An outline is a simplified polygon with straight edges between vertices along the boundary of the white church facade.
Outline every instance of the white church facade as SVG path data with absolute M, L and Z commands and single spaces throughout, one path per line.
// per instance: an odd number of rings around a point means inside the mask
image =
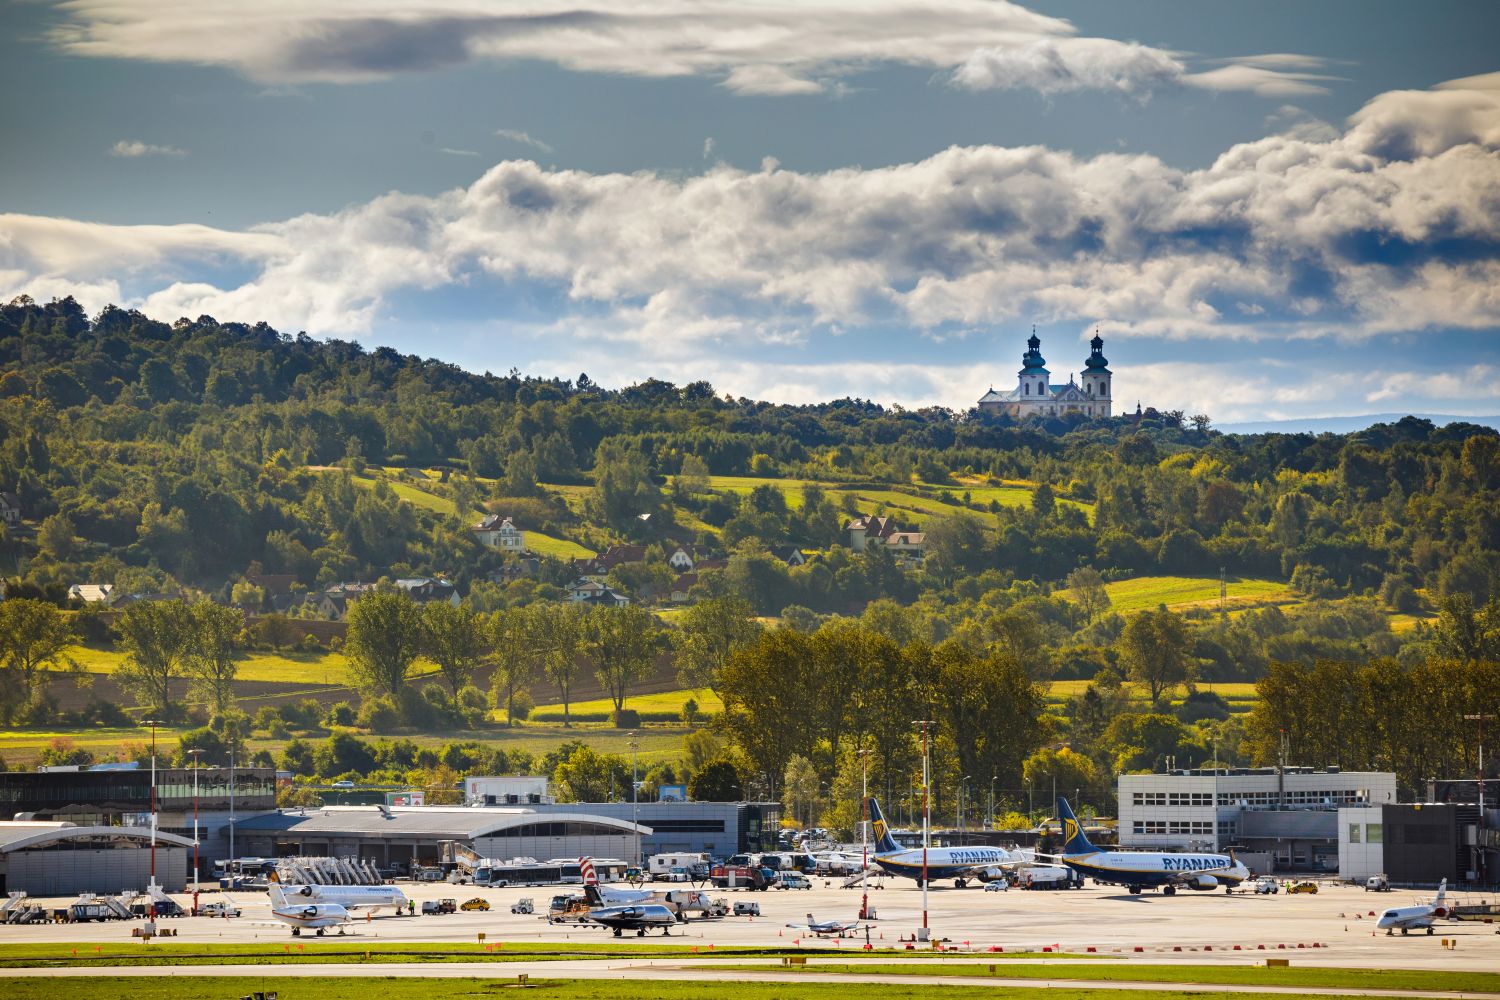
M 992 413 L 1003 413 L 1018 418 L 1033 416 L 1050 417 L 1079 412 L 1087 417 L 1110 417 L 1112 412 L 1111 373 L 1102 352 L 1103 340 L 1096 334 L 1091 341 L 1091 353 L 1077 381 L 1070 375 L 1068 383 L 1061 385 L 1050 384 L 1050 373 L 1040 352 L 1040 340 L 1033 331 L 1023 358 L 1023 368 L 1019 371 L 1017 388 L 1007 392 L 998 392 L 992 387 L 977 403 L 980 410 Z

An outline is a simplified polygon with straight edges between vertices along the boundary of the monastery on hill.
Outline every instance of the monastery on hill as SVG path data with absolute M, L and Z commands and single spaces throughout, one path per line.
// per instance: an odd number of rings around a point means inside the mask
M 1050 375 L 1040 351 L 1040 341 L 1033 329 L 1018 377 L 1018 387 L 1008 392 L 998 392 L 992 387 L 978 402 L 978 407 L 985 412 L 1008 414 L 1018 418 L 1033 416 L 1049 417 L 1075 412 L 1091 417 L 1109 417 L 1111 413 L 1111 373 L 1102 352 L 1103 340 L 1097 333 L 1091 341 L 1092 350 L 1081 376 L 1081 385 L 1070 376 L 1067 385 L 1049 385 Z

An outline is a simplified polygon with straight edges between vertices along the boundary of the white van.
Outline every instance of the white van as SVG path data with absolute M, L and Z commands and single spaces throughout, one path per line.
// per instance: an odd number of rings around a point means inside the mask
M 704 877 L 711 863 L 709 855 L 705 853 L 664 853 L 655 855 L 648 859 L 648 872 L 651 878 L 658 880 L 669 878 L 674 869 L 679 869 L 692 877 Z

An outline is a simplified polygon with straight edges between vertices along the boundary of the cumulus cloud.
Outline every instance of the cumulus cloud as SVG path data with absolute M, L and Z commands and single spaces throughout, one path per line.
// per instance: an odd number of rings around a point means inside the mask
M 223 66 L 269 84 L 367 81 L 406 72 L 437 70 L 480 59 L 545 61 L 577 71 L 650 77 L 704 75 L 738 94 L 778 96 L 846 91 L 842 78 L 878 65 L 905 65 L 942 72 L 964 87 L 1027 87 L 1049 93 L 1093 87 L 1136 94 L 1169 83 L 1279 95 L 1314 93 L 1318 59 L 1290 54 L 1252 56 L 1201 74 L 1188 74 L 1177 54 L 1125 41 L 1078 37 L 1071 23 L 1001 0 L 654 0 L 513 0 L 501 6 L 486 0 L 449 0 L 439 6 L 415 0 L 145 0 L 71 0 L 61 6 L 68 19 L 51 34 L 56 45 L 73 55 Z
M 512 129 L 497 129 L 494 134 L 498 137 L 517 143 L 535 148 L 543 152 L 552 153 L 554 148 L 547 143 L 532 136 L 525 131 Z
M 120 227 L 27 216 L 0 216 L 0 294 L 113 283 L 127 302 L 166 320 L 202 312 L 322 333 L 369 331 L 397 291 L 485 286 L 542 291 L 558 304 L 554 341 L 630 344 L 632 364 L 709 362 L 719 369 L 774 351 L 839 353 L 838 338 L 848 330 L 916 331 L 913 356 L 975 334 L 1035 322 L 1100 326 L 1113 338 L 1364 339 L 1406 331 L 1500 328 L 1500 88 L 1383 93 L 1353 116 L 1342 131 L 1320 137 L 1291 130 L 1229 148 L 1207 168 L 1183 172 L 1149 155 L 1104 154 L 1088 158 L 1038 147 L 954 147 L 921 161 L 882 168 L 801 173 L 767 162 L 754 172 L 717 164 L 701 175 L 550 170 L 526 159 L 498 163 L 467 187 L 433 197 L 392 194 L 332 215 L 307 215 L 237 233 L 197 226 Z M 763 359 L 766 379 L 785 368 L 782 382 L 753 382 L 763 393 L 800 391 L 811 376 Z M 1358 384 L 1349 393 L 1378 400 L 1382 384 Z M 215 282 L 215 265 L 234 277 Z
M 138 158 L 150 156 L 183 156 L 186 151 L 173 146 L 149 144 L 139 141 L 132 141 L 122 140 L 115 143 L 109 150 L 111 156 L 122 158 Z

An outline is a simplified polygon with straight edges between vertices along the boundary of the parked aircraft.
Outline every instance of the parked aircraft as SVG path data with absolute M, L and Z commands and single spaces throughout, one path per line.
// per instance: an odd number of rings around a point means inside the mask
M 836 920 L 822 921 L 817 921 L 812 914 L 808 912 L 806 924 L 789 923 L 785 926 L 792 928 L 803 928 L 818 937 L 831 936 L 843 937 L 856 933 L 862 927 L 870 926 L 866 924 L 861 924 L 857 921 L 840 921 Z
M 969 879 L 988 882 L 1004 877 L 1004 868 L 1021 863 L 1022 859 L 1001 848 L 984 846 L 948 848 L 902 848 L 893 837 L 876 798 L 870 797 L 869 812 L 875 837 L 875 851 L 871 861 L 890 874 L 912 878 L 921 886 L 924 875 L 924 852 L 926 877 L 929 882 L 952 878 L 959 889 L 965 887 Z
M 579 858 L 580 872 L 585 885 L 595 885 L 602 904 L 612 906 L 646 904 L 656 904 L 664 906 L 676 914 L 682 914 L 688 911 L 709 912 L 711 901 L 707 894 L 695 889 L 683 889 L 661 890 L 626 888 L 601 884 L 591 858 Z
M 323 936 L 326 928 L 338 926 L 340 935 L 344 934 L 344 926 L 350 922 L 350 913 L 340 904 L 323 902 L 303 904 L 288 898 L 282 886 L 274 883 L 270 888 L 272 907 L 271 914 L 277 920 L 291 927 L 292 936 L 300 936 L 303 929 L 314 929 L 317 936 Z
M 1397 929 L 1405 936 L 1412 929 L 1425 929 L 1430 936 L 1433 932 L 1433 921 L 1451 916 L 1451 911 L 1446 905 L 1446 878 L 1441 881 L 1436 894 L 1431 903 L 1399 908 L 1389 909 L 1382 913 L 1376 927 L 1386 929 L 1388 937 Z
M 625 930 L 634 930 L 638 936 L 644 936 L 647 930 L 660 927 L 664 936 L 670 936 L 670 928 L 679 921 L 677 915 L 665 906 L 657 903 L 642 903 L 611 905 L 604 902 L 597 885 L 589 884 L 584 886 L 589 905 L 588 920 L 613 929 L 614 937 L 620 937 Z
M 391 885 L 352 885 L 280 883 L 288 897 L 302 897 L 317 903 L 327 903 L 342 906 L 347 910 L 364 909 L 377 910 L 382 907 L 392 907 L 398 914 L 408 907 L 408 899 L 398 887 Z M 273 885 L 280 882 L 277 876 L 273 871 L 268 877 Z
M 1057 804 L 1058 815 L 1063 825 L 1064 848 L 1062 854 L 1052 856 L 1097 882 L 1125 886 L 1131 894 L 1139 894 L 1147 888 L 1159 888 L 1164 895 L 1173 895 L 1180 888 L 1207 892 L 1222 886 L 1229 892 L 1250 876 L 1249 870 L 1231 855 L 1167 852 L 1103 851 L 1089 841 L 1065 798 L 1058 798 Z

